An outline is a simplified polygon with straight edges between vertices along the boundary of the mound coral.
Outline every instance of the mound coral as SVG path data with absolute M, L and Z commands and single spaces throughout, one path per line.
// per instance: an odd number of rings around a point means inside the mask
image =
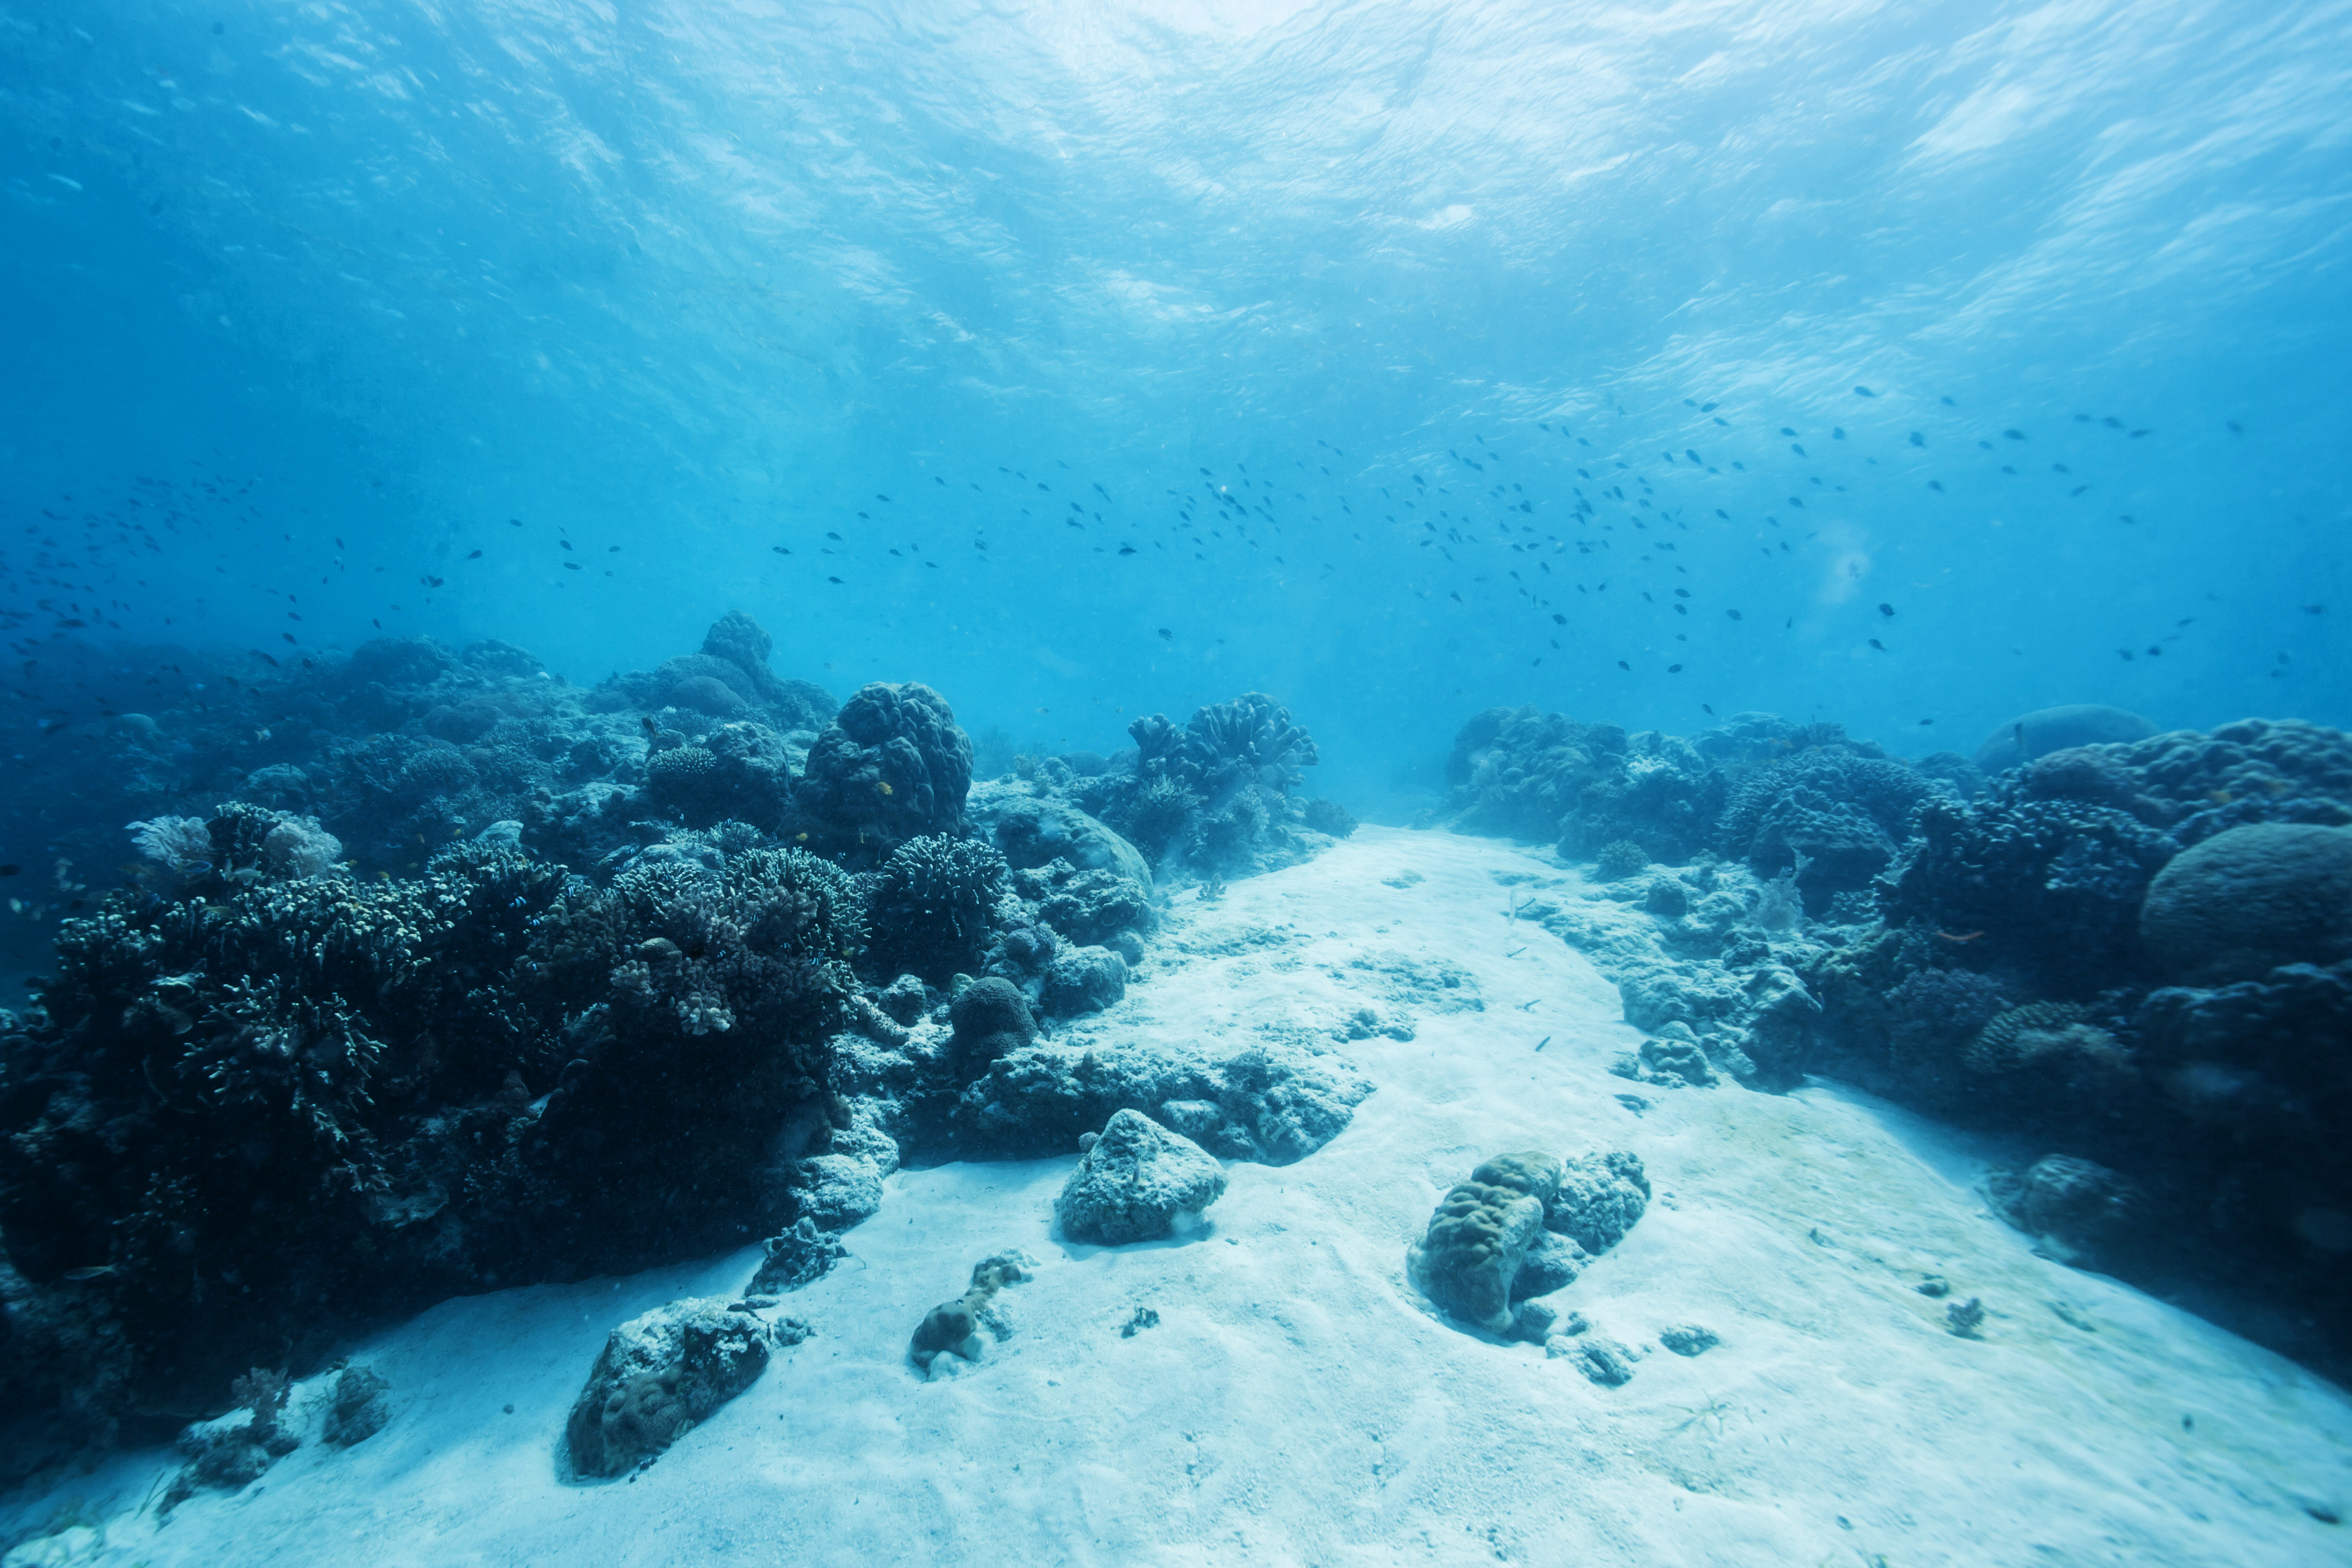
M 1654 859 L 1684 864 L 1704 847 L 1725 799 L 1723 774 L 1686 741 L 1650 731 L 1631 735 L 1613 724 L 1585 724 L 1530 707 L 1486 710 L 1462 727 L 1445 765 L 1444 821 L 1460 831 L 1502 835 L 1557 845 L 1563 858 L 1587 860 L 1611 841 L 1629 841 Z
M 829 848 L 863 862 L 877 861 L 910 837 L 959 832 L 971 777 L 971 745 L 945 700 L 926 685 L 871 683 L 851 697 L 812 747 L 796 793 L 814 837 L 821 837 Z
M 2327 964 L 2352 956 L 2352 829 L 2287 822 L 2236 826 L 2189 847 L 2168 864 L 2148 886 L 2140 915 L 2140 929 L 2151 956 L 2168 977 L 2186 983 L 2206 984 L 2259 978 L 2273 968 L 2291 963 Z
M 1930 782 L 1904 763 L 1817 749 L 1756 766 L 1732 784 L 1717 829 L 1718 843 L 1727 854 L 1743 860 L 1762 879 L 1791 870 L 1809 913 L 1822 914 L 1835 893 L 1863 889 L 1891 863 L 1919 805 L 1938 793 Z
M 1223 1194 L 1227 1183 L 1224 1172 L 1201 1146 L 1130 1109 L 1117 1111 L 1083 1156 L 1056 1199 L 1055 1213 L 1064 1235 L 1073 1241 L 1111 1246 L 1164 1237 L 1196 1224 L 1203 1211 Z
M 1433 1213 L 1423 1237 L 1407 1247 L 1406 1267 L 1412 1282 L 1451 1316 L 1498 1333 L 1510 1327 L 1514 1311 L 1510 1288 L 1544 1226 L 1549 1187 L 1559 1180 L 1556 1162 L 1544 1171 L 1544 1155 L 1522 1155 L 1487 1162 L 1471 1178 L 1449 1190 Z
M 2051 752 L 2083 746 L 2137 742 L 2156 734 L 2156 726 L 2136 713 L 2101 704 L 2073 704 L 2029 711 L 1995 730 L 1978 749 L 1973 763 L 1987 775 L 2018 767 Z

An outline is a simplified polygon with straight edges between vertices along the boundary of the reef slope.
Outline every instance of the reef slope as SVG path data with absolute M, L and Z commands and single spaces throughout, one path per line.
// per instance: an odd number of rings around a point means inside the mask
M 0 1541 L 16 1541 L 72 1495 L 106 1536 L 93 1564 L 851 1563 L 940 1561 L 953 1540 L 975 1561 L 1041 1563 L 2333 1563 L 2351 1549 L 2352 1399 L 2294 1364 L 2130 1289 L 2046 1258 L 1989 1211 L 1976 1185 L 2003 1152 L 1848 1091 L 1810 1084 L 1786 1095 L 1637 1085 L 1607 1070 L 1639 1042 L 1613 986 L 1559 939 L 1510 914 L 1519 881 L 1563 877 L 1553 859 L 1453 833 L 1366 828 L 1311 861 L 1174 902 L 1143 984 L 1058 1037 L 1176 1045 L 1224 1057 L 1259 1039 L 1339 1051 L 1377 1086 L 1339 1138 L 1292 1165 L 1228 1164 L 1229 1188 L 1201 1228 L 1179 1239 L 1107 1249 L 1062 1241 L 1052 1206 L 1079 1155 L 903 1170 L 887 1178 L 879 1213 L 843 1237 L 853 1258 L 784 1301 L 814 1332 L 629 1484 L 565 1485 L 556 1460 L 567 1411 L 613 1325 L 676 1299 L 740 1292 L 757 1249 L 631 1277 L 454 1300 L 353 1349 L 391 1383 L 389 1426 L 345 1452 L 309 1441 L 246 1492 L 191 1498 L 160 1528 L 139 1506 L 175 1458 L 131 1452 L 0 1518 Z M 1601 1387 L 1569 1357 L 1462 1331 L 1407 1282 L 1403 1254 L 1445 1189 L 1497 1150 L 1633 1150 L 1656 1190 L 1641 1224 L 1553 1300 L 1633 1351 L 1632 1380 Z M 1037 1261 L 978 1363 L 927 1382 L 907 1364 L 908 1334 L 982 1258 L 1016 1248 Z M 1695 1323 L 1720 1340 L 1696 1356 L 1671 1352 L 1669 1332 Z M 1974 1338 L 1950 1332 L 1949 1306 L 1973 1297 L 1987 1313 Z M 320 1379 L 296 1392 L 286 1420 L 314 1423 Z

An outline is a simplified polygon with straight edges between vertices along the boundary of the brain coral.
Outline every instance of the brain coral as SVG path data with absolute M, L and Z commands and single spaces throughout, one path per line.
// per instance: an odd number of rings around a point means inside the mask
M 2258 978 L 2274 967 L 2301 962 L 2325 965 L 2352 956 L 2352 828 L 2273 822 L 2235 826 L 2194 846 L 2172 860 L 2149 885 L 2141 911 L 2141 931 L 2149 952 L 2170 978 L 2206 984 Z

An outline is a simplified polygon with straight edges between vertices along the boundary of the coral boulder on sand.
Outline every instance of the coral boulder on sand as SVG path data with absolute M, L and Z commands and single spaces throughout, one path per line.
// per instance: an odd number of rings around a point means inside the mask
M 659 1308 L 613 1330 L 570 1414 L 566 1428 L 567 1455 L 573 1471 L 582 1478 L 608 1479 L 650 1461 L 759 1379 L 777 1349 L 802 1342 L 810 1331 L 794 1319 L 771 1324 L 746 1304 L 688 1299 Z
M 1000 1338 L 1008 1331 L 994 1307 L 994 1299 L 1005 1288 L 1029 1280 L 1034 1262 L 1024 1254 L 1014 1252 L 994 1255 L 975 1266 L 965 1295 L 930 1310 L 919 1325 L 909 1342 L 909 1359 L 928 1378 L 942 1369 L 942 1358 L 952 1355 L 956 1360 L 944 1365 L 976 1363 L 982 1355 L 980 1330 L 991 1326 Z
M 1559 1163 L 1538 1152 L 1501 1155 L 1482 1164 L 1468 1180 L 1452 1188 L 1439 1204 L 1422 1239 L 1407 1247 L 1407 1270 L 1416 1285 L 1449 1315 L 1494 1332 L 1510 1328 L 1513 1319 L 1512 1285 L 1545 1226 L 1546 1203 L 1558 1188 Z
M 1056 1201 L 1055 1209 L 1064 1235 L 1073 1241 L 1109 1245 L 1162 1238 L 1197 1226 L 1202 1212 L 1225 1192 L 1226 1176 L 1214 1159 L 1197 1144 L 1129 1109 L 1116 1112 L 1073 1172 Z

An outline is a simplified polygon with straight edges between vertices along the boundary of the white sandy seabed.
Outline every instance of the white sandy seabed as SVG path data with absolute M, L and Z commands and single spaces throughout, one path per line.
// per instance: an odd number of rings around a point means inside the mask
M 2119 1284 L 2049 1261 L 1988 1212 L 1975 1189 L 1985 1158 L 1968 1140 L 1827 1084 L 1784 1095 L 1635 1087 L 1605 1069 L 1635 1042 L 1612 986 L 1573 950 L 1507 913 L 1512 885 L 1575 897 L 1572 873 L 1507 846 L 1444 834 L 1368 828 L 1308 865 L 1235 884 L 1214 904 L 1184 895 L 1128 1000 L 1087 1030 L 1238 1048 L 1265 1033 L 1334 1035 L 1360 1006 L 1415 1027 L 1340 1047 L 1379 1086 L 1336 1142 L 1289 1168 L 1237 1163 L 1205 1229 L 1181 1241 L 1106 1249 L 1061 1242 L 1050 1206 L 1076 1158 L 900 1171 L 833 1273 L 785 1301 L 816 1333 L 632 1481 L 577 1487 L 557 1473 L 564 1417 L 610 1328 L 677 1296 L 735 1296 L 758 1263 L 757 1249 L 637 1276 L 455 1300 L 352 1348 L 393 1384 L 391 1425 L 346 1452 L 316 1440 L 324 1378 L 297 1394 L 289 1417 L 310 1439 L 243 1494 L 197 1496 L 159 1524 L 147 1500 L 177 1463 L 168 1452 L 135 1453 L 0 1515 L 11 1536 L 70 1503 L 104 1538 L 91 1552 L 32 1550 L 89 1564 L 1388 1564 L 2291 1565 L 2351 1561 L 2352 1399 L 2292 1363 Z M 1443 1192 L 1488 1153 L 1629 1148 L 1646 1163 L 1657 1196 L 1633 1233 L 1556 1300 L 1642 1354 L 1630 1384 L 1606 1389 L 1535 1345 L 1503 1345 L 1448 1326 L 1405 1279 L 1402 1256 Z M 907 1362 L 908 1336 L 929 1308 L 961 1292 L 974 1261 L 1006 1247 L 1033 1254 L 1036 1276 L 999 1298 L 1015 1330 L 961 1376 L 925 1382 Z M 1990 1310 L 1979 1340 L 1947 1332 L 1946 1306 L 1913 1289 L 1929 1273 Z M 1712 1329 L 1721 1345 L 1693 1359 L 1657 1347 L 1660 1330 L 1685 1322 Z M 1469 972 L 1483 1006 L 1412 983 L 1441 963 Z M 1158 1311 L 1158 1326 L 1121 1334 L 1139 1306 Z

